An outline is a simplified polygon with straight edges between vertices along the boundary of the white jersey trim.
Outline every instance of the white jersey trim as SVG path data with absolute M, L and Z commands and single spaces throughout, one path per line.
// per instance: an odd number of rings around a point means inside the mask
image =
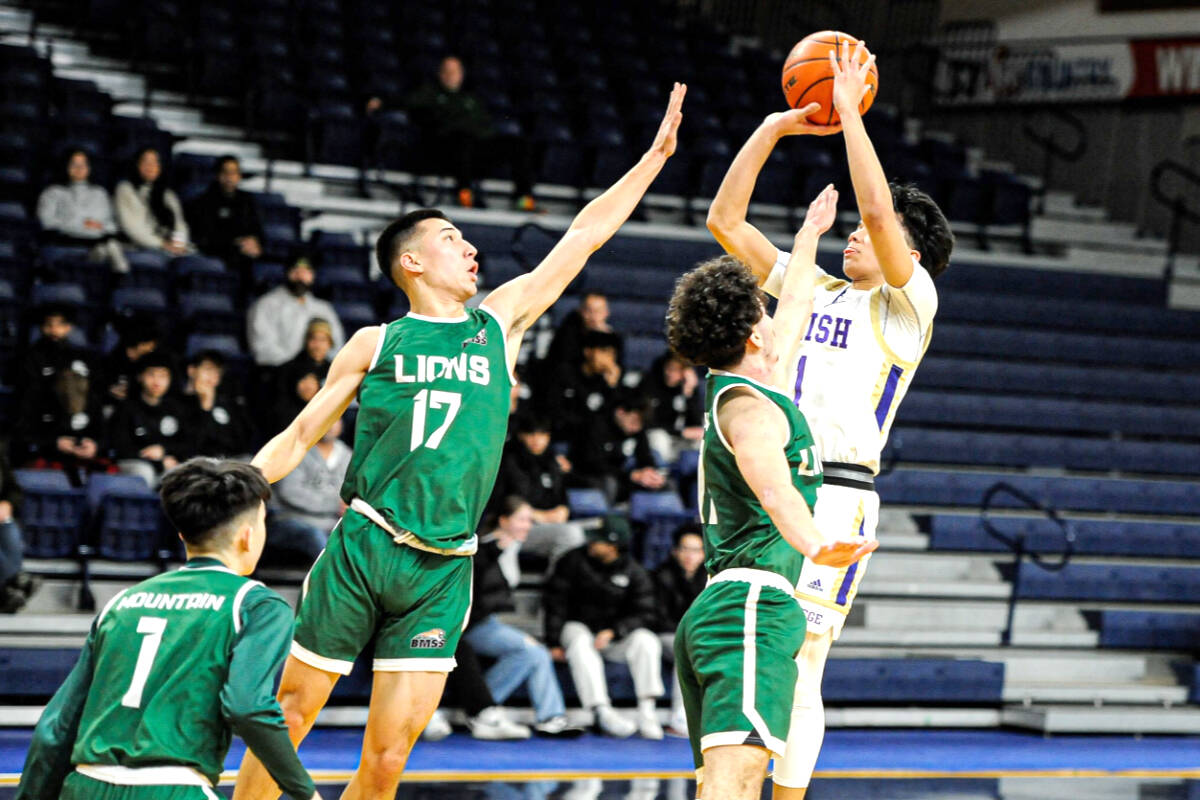
M 373 670 L 379 672 L 449 672 L 456 668 L 457 664 L 455 657 L 445 658 L 407 658 L 385 659 L 373 659 Z
M 750 382 L 754 385 L 740 384 L 728 385 L 719 390 L 713 398 L 712 409 L 712 423 L 715 427 L 718 438 L 729 453 L 736 456 L 735 452 L 724 435 L 719 418 L 719 407 L 721 398 L 724 393 L 733 389 L 742 388 L 759 394 L 775 411 L 783 416 L 788 429 L 788 442 L 795 434 L 791 427 L 791 423 L 786 414 L 773 403 L 763 390 L 765 387 L 752 379 L 733 373 L 720 372 L 716 374 L 741 378 Z M 776 393 L 782 395 L 780 391 L 771 389 Z
M 210 787 L 211 783 L 203 774 L 193 768 L 181 765 L 154 766 L 134 768 L 115 765 L 78 764 L 75 771 L 91 779 L 115 785 L 131 786 L 182 785 Z
M 465 312 L 461 315 L 456 317 L 436 317 L 419 314 L 410 311 L 404 317 L 421 321 L 442 324 L 454 324 L 463 322 L 467 320 L 468 316 Z
M 370 364 L 368 368 L 368 372 L 372 371 L 377 365 L 386 338 L 387 324 L 385 323 L 378 326 L 379 332 L 379 336 Z
M 122 589 L 111 598 L 105 605 L 96 619 L 96 625 L 99 625 L 102 621 L 104 617 L 110 609 L 131 587 L 127 587 L 126 589 Z
M 501 315 L 485 303 L 477 307 L 482 312 L 487 314 L 495 320 L 503 332 L 506 338 L 503 344 L 504 346 L 505 362 L 508 376 L 512 385 L 516 385 L 518 382 L 515 372 L 515 364 L 510 362 L 508 350 L 507 336 L 511 333 L 507 319 Z
M 304 663 L 321 670 L 346 676 L 350 674 L 353 668 L 353 662 L 323 657 L 306 649 L 293 639 L 289 653 L 298 660 Z
M 241 629 L 240 612 L 242 603 L 246 594 L 256 586 L 262 586 L 263 584 L 256 580 L 248 580 L 238 591 L 235 596 L 231 607 L 232 611 L 234 628 L 235 633 L 240 633 Z

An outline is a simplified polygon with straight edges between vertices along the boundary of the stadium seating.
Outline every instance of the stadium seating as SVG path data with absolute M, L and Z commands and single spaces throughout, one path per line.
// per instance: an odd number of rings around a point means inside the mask
M 1072 562 L 1059 572 L 1049 572 L 1030 564 L 1023 564 L 1019 574 L 1018 596 L 1031 599 L 1128 601 L 1186 603 L 1200 602 L 1200 567 L 1078 564 Z
M 1071 521 L 1071 528 L 1075 535 L 1074 550 L 1082 555 L 1157 557 L 1179 559 L 1200 558 L 1200 524 L 1179 522 L 1156 522 L 1083 519 Z M 1007 550 L 1006 546 L 989 535 L 984 528 L 979 517 L 973 514 L 934 514 L 930 519 L 930 548 L 937 550 L 951 550 L 997 552 Z M 1063 550 L 1064 542 L 1061 528 L 1045 518 L 1022 518 L 1006 517 L 993 519 L 992 523 L 1000 532 L 1009 537 L 1024 536 L 1026 551 L 1054 554 Z
M 998 704 L 1002 699 L 1005 664 L 976 660 L 942 659 L 850 659 L 836 659 L 826 670 L 822 683 L 822 697 L 828 701 L 846 703 L 909 703 Z
M 1182 650 L 1200 650 L 1200 614 L 1104 610 L 1099 613 L 1100 644 L 1104 647 L 1135 649 Z

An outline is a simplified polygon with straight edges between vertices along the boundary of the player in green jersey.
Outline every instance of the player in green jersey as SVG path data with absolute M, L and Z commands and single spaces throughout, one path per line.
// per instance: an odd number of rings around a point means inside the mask
M 822 476 L 809 427 L 789 396 L 791 373 L 812 305 L 812 269 L 799 269 L 785 279 L 774 320 L 767 315 L 765 299 L 748 267 L 731 257 L 722 257 L 697 268 L 679 280 L 667 314 L 668 339 L 674 352 L 709 369 L 706 420 L 699 477 L 700 509 L 710 583 L 685 614 L 676 635 L 676 662 L 702 797 L 740 800 L 759 797 L 770 756 L 784 753 L 790 714 L 788 702 L 796 682 L 795 657 L 804 639 L 805 615 L 792 594 L 805 558 L 836 566 L 851 564 L 875 549 L 876 542 L 829 541 L 815 528 L 811 511 Z M 830 185 L 811 204 L 792 253 L 792 261 L 814 262 L 818 237 L 834 222 L 837 194 Z
M 246 576 L 255 569 L 265 541 L 265 502 L 272 492 L 258 469 L 245 464 L 196 457 L 164 475 L 160 488 L 165 513 L 185 543 L 188 559 L 181 569 L 146 580 L 115 595 L 97 615 L 76 666 L 47 706 L 35 730 L 16 796 L 17 800 L 82 799 L 103 800 L 211 800 L 234 732 L 254 751 L 289 797 L 298 800 L 319 797 L 292 747 L 281 709 L 272 695 L 273 682 L 292 638 L 292 612 L 281 596 Z
M 429 209 L 411 212 L 384 230 L 376 247 L 379 264 L 408 297 L 411 313 L 394 323 L 358 331 L 334 359 L 325 384 L 288 428 L 271 440 L 253 459 L 273 482 L 290 472 L 357 395 L 360 402 L 352 462 L 342 491 L 349 508 L 305 582 L 293 645 L 278 694 L 296 745 L 304 738 L 335 684 L 367 643 L 374 641 L 372 696 L 358 770 L 342 797 L 392 799 L 412 746 L 437 706 L 470 605 L 471 563 L 479 517 L 493 487 L 506 433 L 512 371 L 525 332 L 579 274 L 589 256 L 617 232 L 674 151 L 686 87 L 676 84 L 654 142 L 632 170 L 580 211 L 565 234 L 536 269 L 495 289 L 477 310 L 464 305 L 476 291 L 476 250 L 441 212 Z M 236 800 L 262 800 L 278 791 L 253 754 L 246 754 L 235 791 Z

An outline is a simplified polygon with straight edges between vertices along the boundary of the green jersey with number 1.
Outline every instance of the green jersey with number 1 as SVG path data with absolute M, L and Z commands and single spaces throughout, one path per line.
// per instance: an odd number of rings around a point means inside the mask
M 375 508 L 392 525 L 412 532 L 422 542 L 441 549 L 453 549 L 470 540 L 494 485 L 506 435 L 512 383 L 506 360 L 505 328 L 486 305 L 453 319 L 433 318 L 411 314 L 383 326 L 376 355 L 360 387 L 353 455 L 341 493 L 347 503 L 357 496 Z
M 732 373 L 712 370 L 707 381 L 705 426 L 699 477 L 700 503 L 707 567 L 710 576 L 734 567 L 764 569 L 781 575 L 794 585 L 799 578 L 804 557 L 784 539 L 746 482 L 715 418 L 723 393 L 734 388 L 749 390 L 761 396 L 780 409 L 787 421 L 789 430 L 785 453 L 792 476 L 792 485 L 800 491 L 811 512 L 816 500 L 816 491 L 822 482 L 822 472 L 811 432 L 803 415 L 784 393 L 752 379 Z

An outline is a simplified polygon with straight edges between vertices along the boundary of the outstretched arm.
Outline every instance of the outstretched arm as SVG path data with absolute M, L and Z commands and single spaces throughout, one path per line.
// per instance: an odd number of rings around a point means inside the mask
M 859 104 L 866 91 L 866 81 L 875 59 L 859 41 L 852 55 L 848 45 L 839 46 L 837 55 L 831 50 L 830 59 L 835 74 L 833 95 L 835 108 L 841 117 L 850 173 L 861 218 L 873 245 L 885 280 L 890 286 L 901 287 L 906 286 L 913 272 L 912 252 L 896 215 L 887 178 L 867 133 L 859 109 Z
M 783 537 L 791 546 L 816 563 L 840 567 L 852 564 L 876 549 L 878 542 L 828 540 L 818 531 L 804 498 L 792 483 L 791 471 L 784 452 L 788 436 L 788 425 L 780 410 L 761 397 L 746 391 L 732 390 L 729 397 L 717 410 L 717 421 L 732 449 L 740 472 L 759 502 Z
M 681 109 L 687 86 L 676 83 L 654 142 L 634 167 L 607 190 L 587 204 L 575 218 L 565 235 L 535 269 L 500 286 L 487 297 L 486 304 L 510 323 L 508 337 L 510 348 L 518 347 L 523 333 L 561 294 L 582 269 L 588 257 L 612 237 L 632 212 L 676 148 L 678 129 L 682 118 Z
M 791 392 L 791 376 L 806 329 L 809 325 L 814 293 L 816 253 L 819 237 L 831 227 L 836 217 L 837 190 L 830 183 L 810 204 L 803 224 L 796 236 L 773 320 L 777 345 L 781 355 L 775 368 L 774 385 L 786 393 Z
M 768 115 L 738 152 L 719 188 L 707 217 L 707 227 L 724 249 L 747 265 L 761 283 L 767 279 L 777 259 L 777 250 L 767 237 L 747 220 L 748 205 L 759 174 L 778 141 L 787 135 L 828 135 L 839 130 L 838 126 L 819 126 L 808 123 L 805 118 L 820 109 L 819 104 L 812 103 L 803 108 Z
M 382 333 L 378 327 L 362 328 L 355 333 L 333 360 L 325 383 L 295 418 L 288 427 L 269 441 L 253 458 L 252 464 L 260 468 L 268 481 L 275 482 L 287 475 L 302 461 L 305 455 L 342 415 L 355 396 L 362 381 L 369 369 Z

